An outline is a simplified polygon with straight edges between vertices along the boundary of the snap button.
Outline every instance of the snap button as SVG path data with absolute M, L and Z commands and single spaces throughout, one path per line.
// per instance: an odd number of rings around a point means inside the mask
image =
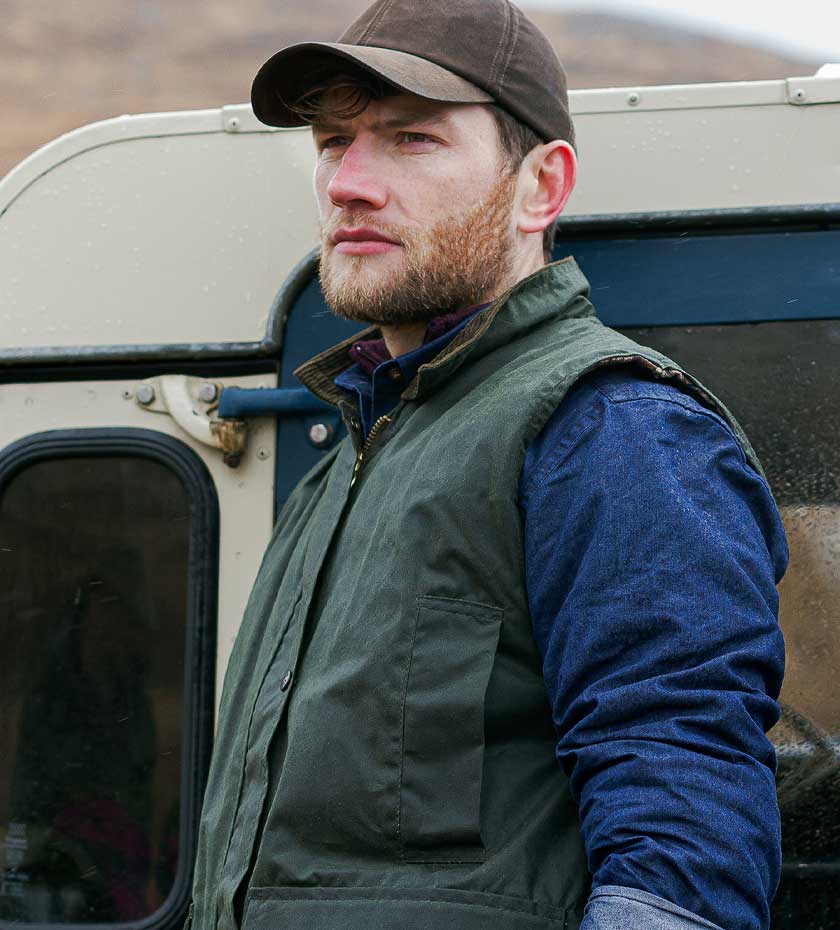
M 292 681 L 292 671 L 288 670 L 285 674 L 281 683 L 281 691 L 287 691 Z
M 402 380 L 402 373 L 400 368 L 396 364 L 388 370 L 388 376 L 392 381 L 396 382 Z

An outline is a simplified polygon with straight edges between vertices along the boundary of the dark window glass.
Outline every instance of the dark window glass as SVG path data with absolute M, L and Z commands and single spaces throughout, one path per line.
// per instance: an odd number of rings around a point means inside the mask
M 782 513 L 790 549 L 790 564 L 780 589 L 780 619 L 787 645 L 786 676 L 781 698 L 782 718 L 771 734 L 778 752 L 777 788 L 782 818 L 785 868 L 773 911 L 773 929 L 809 930 L 840 926 L 840 895 L 836 894 L 840 860 L 840 677 L 840 406 L 837 402 L 840 321 L 827 320 L 743 325 L 632 329 L 627 334 L 666 353 L 706 383 L 735 414 L 759 455 Z
M 145 458 L 115 455 L 37 459 L 0 486 L 0 763 L 0 920 L 28 923 L 120 923 L 141 920 L 159 909 L 173 888 L 178 864 L 184 731 L 184 692 L 191 516 L 190 498 L 181 479 L 164 464 Z

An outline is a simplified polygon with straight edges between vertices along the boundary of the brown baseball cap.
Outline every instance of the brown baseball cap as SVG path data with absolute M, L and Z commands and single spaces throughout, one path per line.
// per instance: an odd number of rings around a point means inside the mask
M 256 118 L 269 125 L 285 127 L 305 125 L 305 121 L 290 109 L 316 79 L 321 80 L 329 69 L 339 70 L 342 64 L 353 63 L 403 90 L 428 99 L 450 102 L 495 102 L 532 128 L 544 142 L 561 139 L 574 143 L 574 130 L 569 110 L 566 75 L 547 37 L 509 0 L 376 0 L 334 43 L 308 42 L 288 46 L 269 58 L 256 74 L 250 95 Z

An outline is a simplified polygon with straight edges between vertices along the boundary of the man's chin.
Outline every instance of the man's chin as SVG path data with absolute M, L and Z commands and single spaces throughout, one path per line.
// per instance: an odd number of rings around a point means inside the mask
M 331 255 L 328 264 L 321 268 L 322 281 L 329 280 L 331 290 L 337 293 L 375 293 L 384 289 L 391 291 L 398 280 L 402 277 L 403 263 L 397 259 L 401 257 L 385 253 L 361 256 L 343 256 Z

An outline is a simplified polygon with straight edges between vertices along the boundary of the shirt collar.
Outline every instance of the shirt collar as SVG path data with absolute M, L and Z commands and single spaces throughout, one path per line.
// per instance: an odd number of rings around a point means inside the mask
M 384 338 L 360 340 L 352 344 L 348 351 L 349 357 L 367 377 L 371 378 L 377 366 L 392 359 Z M 482 309 L 489 306 L 490 302 L 479 305 L 475 305 L 435 317 L 428 323 L 421 348 L 432 345 L 436 346 L 440 337 L 447 335 Z M 422 353 L 422 357 L 414 367 L 416 368 L 435 354 Z M 399 357 L 401 361 L 407 360 L 407 356 L 413 356 L 417 350 Z M 445 342 L 438 347 L 444 348 Z

